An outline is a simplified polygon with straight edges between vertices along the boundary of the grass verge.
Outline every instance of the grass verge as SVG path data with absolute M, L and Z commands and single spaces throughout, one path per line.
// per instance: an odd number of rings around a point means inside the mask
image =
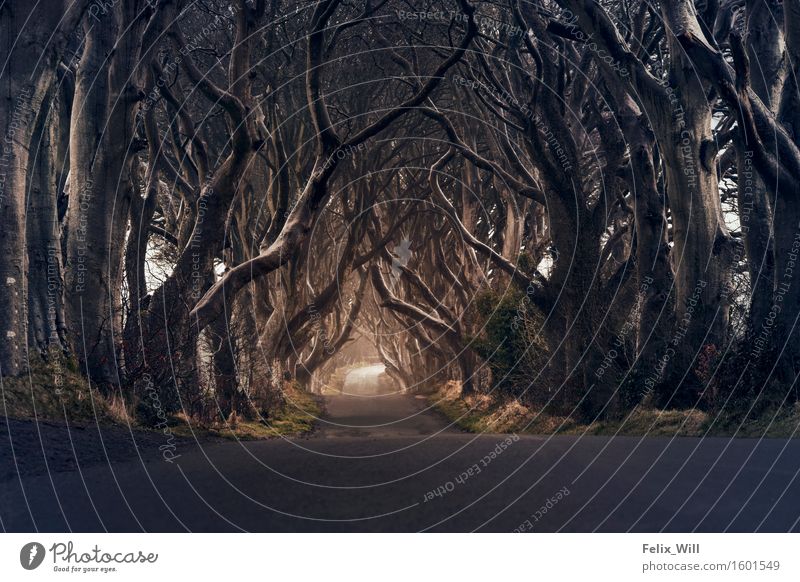
M 735 436 L 745 438 L 787 438 L 800 436 L 800 404 L 777 413 L 771 412 L 743 421 L 739 419 L 733 420 L 723 415 L 713 416 L 699 410 L 662 410 L 639 407 L 630 412 L 623 420 L 595 422 L 590 424 L 579 423 L 571 418 L 546 414 L 523 405 L 513 399 L 502 400 L 485 395 L 461 397 L 459 385 L 454 382 L 448 382 L 427 395 L 428 403 L 463 430 L 475 433 L 493 433 L 590 435 L 649 436 Z
M 284 389 L 285 402 L 266 419 L 256 420 L 234 419 L 230 422 L 218 423 L 208 425 L 192 422 L 191 426 L 184 416 L 178 415 L 180 422 L 172 428 L 175 435 L 187 437 L 214 437 L 235 440 L 257 440 L 269 438 L 306 435 L 314 430 L 316 420 L 322 412 L 322 406 L 320 398 L 304 390 L 294 383 L 289 383 Z
M 130 417 L 121 396 L 113 395 L 104 395 L 98 390 L 90 385 L 78 371 L 74 362 L 63 357 L 53 358 L 47 362 L 37 358 L 31 362 L 29 372 L 18 377 L 11 377 L 2 378 L 2 390 L 0 396 L 0 414 L 12 418 L 63 421 L 76 424 L 91 423 L 118 423 L 129 422 Z
M 47 361 L 37 360 L 32 362 L 28 374 L 13 378 L 2 378 L 2 389 L 0 393 L 0 416 L 22 420 L 33 419 L 63 422 L 72 425 L 99 424 L 103 425 L 120 424 L 131 425 L 143 431 L 160 430 L 140 425 L 130 412 L 121 395 L 105 395 L 91 385 L 77 370 L 73 361 L 63 358 Z M 310 433 L 313 429 L 315 420 L 322 412 L 321 399 L 291 383 L 284 390 L 285 403 L 270 415 L 267 421 L 237 419 L 232 424 L 220 423 L 208 425 L 191 421 L 191 427 L 185 415 L 179 414 L 167 420 L 171 433 L 182 437 L 218 437 L 230 439 L 253 440 L 283 436 L 297 436 Z

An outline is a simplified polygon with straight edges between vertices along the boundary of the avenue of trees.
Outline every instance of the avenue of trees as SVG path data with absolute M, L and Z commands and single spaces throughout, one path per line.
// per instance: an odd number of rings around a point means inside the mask
M 130 0 L 0 0 L 0 373 L 8 379 L 66 361 L 103 394 L 119 394 L 145 418 L 151 405 L 201 418 L 268 415 L 290 379 L 311 390 L 324 383 L 353 343 L 370 347 L 401 391 L 459 382 L 462 392 L 514 396 L 523 403 L 588 421 L 617 416 L 638 407 L 759 411 L 798 401 L 800 281 L 800 0 Z

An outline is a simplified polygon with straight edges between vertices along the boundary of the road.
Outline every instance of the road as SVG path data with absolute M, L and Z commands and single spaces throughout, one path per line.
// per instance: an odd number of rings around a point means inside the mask
M 223 442 L 195 448 L 178 444 L 172 463 L 158 457 L 141 463 L 117 459 L 78 471 L 74 469 L 0 482 L 0 526 L 9 531 L 483 531 L 724 531 L 797 531 L 800 514 L 800 442 L 781 440 L 543 436 L 521 436 L 515 442 L 506 435 L 477 435 L 461 433 L 425 407 L 424 399 L 382 392 L 368 375 L 346 384 L 343 396 L 327 396 L 327 411 L 318 431 L 310 437 L 249 442 Z

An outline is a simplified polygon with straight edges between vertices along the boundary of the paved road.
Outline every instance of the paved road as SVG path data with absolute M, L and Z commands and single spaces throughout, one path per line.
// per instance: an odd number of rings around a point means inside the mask
M 455 430 L 424 407 L 424 401 L 409 395 L 385 394 L 363 377 L 359 383 L 348 383 L 344 395 L 328 397 L 328 412 L 313 437 L 191 447 L 179 444 L 174 463 L 159 460 L 113 463 L 0 483 L 0 516 L 3 528 L 14 531 L 186 531 L 510 531 L 520 528 L 535 531 L 783 531 L 800 529 L 800 441 L 757 440 L 576 437 L 523 437 L 504 448 L 506 435 L 470 435 Z

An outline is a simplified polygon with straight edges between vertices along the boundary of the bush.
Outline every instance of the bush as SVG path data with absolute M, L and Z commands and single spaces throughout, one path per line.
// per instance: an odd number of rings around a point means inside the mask
M 476 296 L 475 307 L 477 315 L 476 320 L 483 332 L 473 340 L 473 348 L 488 364 L 492 372 L 493 388 L 500 392 L 522 397 L 527 399 L 534 398 L 545 381 L 541 377 L 541 383 L 536 386 L 529 385 L 542 370 L 547 358 L 547 348 L 544 340 L 535 334 L 541 329 L 542 316 L 532 305 L 526 295 L 515 288 L 508 288 L 502 296 L 494 291 L 486 291 Z

